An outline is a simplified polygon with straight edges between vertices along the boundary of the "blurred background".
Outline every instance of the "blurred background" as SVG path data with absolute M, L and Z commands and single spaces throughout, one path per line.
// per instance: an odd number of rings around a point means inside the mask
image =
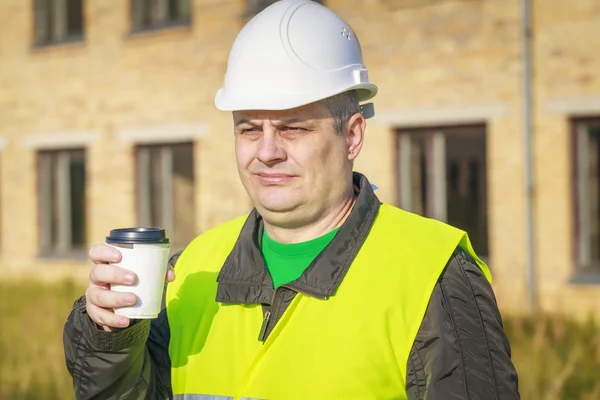
M 509 335 L 523 399 L 600 399 L 600 115 L 600 0 L 323 0 L 324 4 L 348 20 L 359 38 L 371 79 L 380 89 L 374 100 L 376 117 L 368 122 L 366 143 L 355 167 L 377 185 L 380 200 L 464 228 L 493 273 L 493 284 Z M 62 351 L 62 328 L 74 300 L 83 293 L 89 268 L 87 248 L 103 240 L 113 228 L 146 225 L 166 227 L 178 251 L 200 232 L 252 209 L 236 174 L 230 114 L 219 112 L 212 103 L 224 75 L 230 45 L 248 19 L 274 1 L 242 0 L 0 0 L 0 399 L 74 399 Z

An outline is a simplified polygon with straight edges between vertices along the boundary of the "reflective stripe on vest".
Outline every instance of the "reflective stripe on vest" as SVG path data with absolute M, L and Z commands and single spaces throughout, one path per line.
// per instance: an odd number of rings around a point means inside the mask
M 405 399 L 407 360 L 434 287 L 447 262 L 458 244 L 472 256 L 491 282 L 488 267 L 476 257 L 465 232 L 431 219 L 423 218 L 383 203 L 367 238 L 335 295 L 323 301 L 300 293 L 294 298 L 264 344 L 256 340 L 263 318 L 261 305 L 232 305 L 216 303 L 217 274 L 235 243 L 245 218 L 238 219 L 202 234 L 182 254 L 177 265 L 177 279 L 167 288 L 167 311 L 171 334 L 169 352 L 172 364 L 172 386 L 174 394 L 195 393 L 223 393 L 238 398 L 285 399 Z
M 191 394 L 177 394 L 179 395 L 174 395 L 173 399 L 176 400 L 234 400 L 234 396 L 223 396 L 213 395 Z M 239 400 L 262 400 L 260 399 L 256 399 L 243 397 Z
M 173 399 L 176 400 L 234 400 L 234 397 L 230 396 L 207 395 L 197 394 L 177 394 L 179 395 L 174 395 Z

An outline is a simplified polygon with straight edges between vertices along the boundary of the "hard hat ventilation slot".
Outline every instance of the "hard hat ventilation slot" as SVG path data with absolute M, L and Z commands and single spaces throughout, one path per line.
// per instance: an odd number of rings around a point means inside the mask
M 342 27 L 341 34 L 341 35 L 345 37 L 346 39 L 351 40 L 352 34 L 352 32 L 348 30 L 344 27 Z

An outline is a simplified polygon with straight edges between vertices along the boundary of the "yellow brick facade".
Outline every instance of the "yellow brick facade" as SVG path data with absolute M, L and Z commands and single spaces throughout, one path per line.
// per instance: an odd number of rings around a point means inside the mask
M 100 243 L 111 228 L 136 224 L 135 160 L 130 132 L 181 131 L 194 138 L 195 174 L 195 225 L 198 233 L 249 210 L 250 204 L 238 180 L 233 155 L 231 116 L 215 109 L 212 101 L 224 74 L 229 48 L 243 23 L 244 0 L 192 0 L 192 25 L 131 35 L 128 1 L 85 0 L 85 41 L 36 49 L 33 45 L 33 8 L 30 1 L 6 0 L 0 2 L 0 134 L 2 138 L 1 169 L 0 268 L 4 275 L 86 276 L 89 266 L 85 259 L 51 259 L 39 257 L 38 232 L 36 151 L 68 139 L 84 143 L 87 153 L 87 242 Z M 487 129 L 487 199 L 490 263 L 500 306 L 514 313 L 526 309 L 527 291 L 522 82 L 521 2 L 517 0 L 435 1 L 423 6 L 411 1 L 373 0 L 330 0 L 325 3 L 349 21 L 359 37 L 370 76 L 381 90 L 375 99 L 376 117 L 369 121 L 365 147 L 355 167 L 379 187 L 377 193 L 382 201 L 397 203 L 396 129 L 407 127 L 483 123 Z M 600 284 L 569 284 L 574 273 L 570 119 L 572 115 L 600 115 L 600 3 L 595 0 L 534 0 L 533 5 L 533 102 L 537 289 L 540 307 L 547 310 L 584 313 L 600 309 Z

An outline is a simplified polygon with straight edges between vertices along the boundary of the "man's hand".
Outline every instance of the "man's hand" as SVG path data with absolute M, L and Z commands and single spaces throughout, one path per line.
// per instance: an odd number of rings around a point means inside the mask
M 115 292 L 110 290 L 110 284 L 131 285 L 137 280 L 134 273 L 128 270 L 108 264 L 120 262 L 122 254 L 116 249 L 104 244 L 94 245 L 90 250 L 89 255 L 94 265 L 90 272 L 88 286 L 86 291 L 87 313 L 92 320 L 106 331 L 112 331 L 116 328 L 123 328 L 129 325 L 129 318 L 115 314 L 112 309 L 136 304 L 136 296 L 132 293 Z M 165 279 L 169 282 L 173 281 L 175 277 L 174 272 L 169 265 Z

